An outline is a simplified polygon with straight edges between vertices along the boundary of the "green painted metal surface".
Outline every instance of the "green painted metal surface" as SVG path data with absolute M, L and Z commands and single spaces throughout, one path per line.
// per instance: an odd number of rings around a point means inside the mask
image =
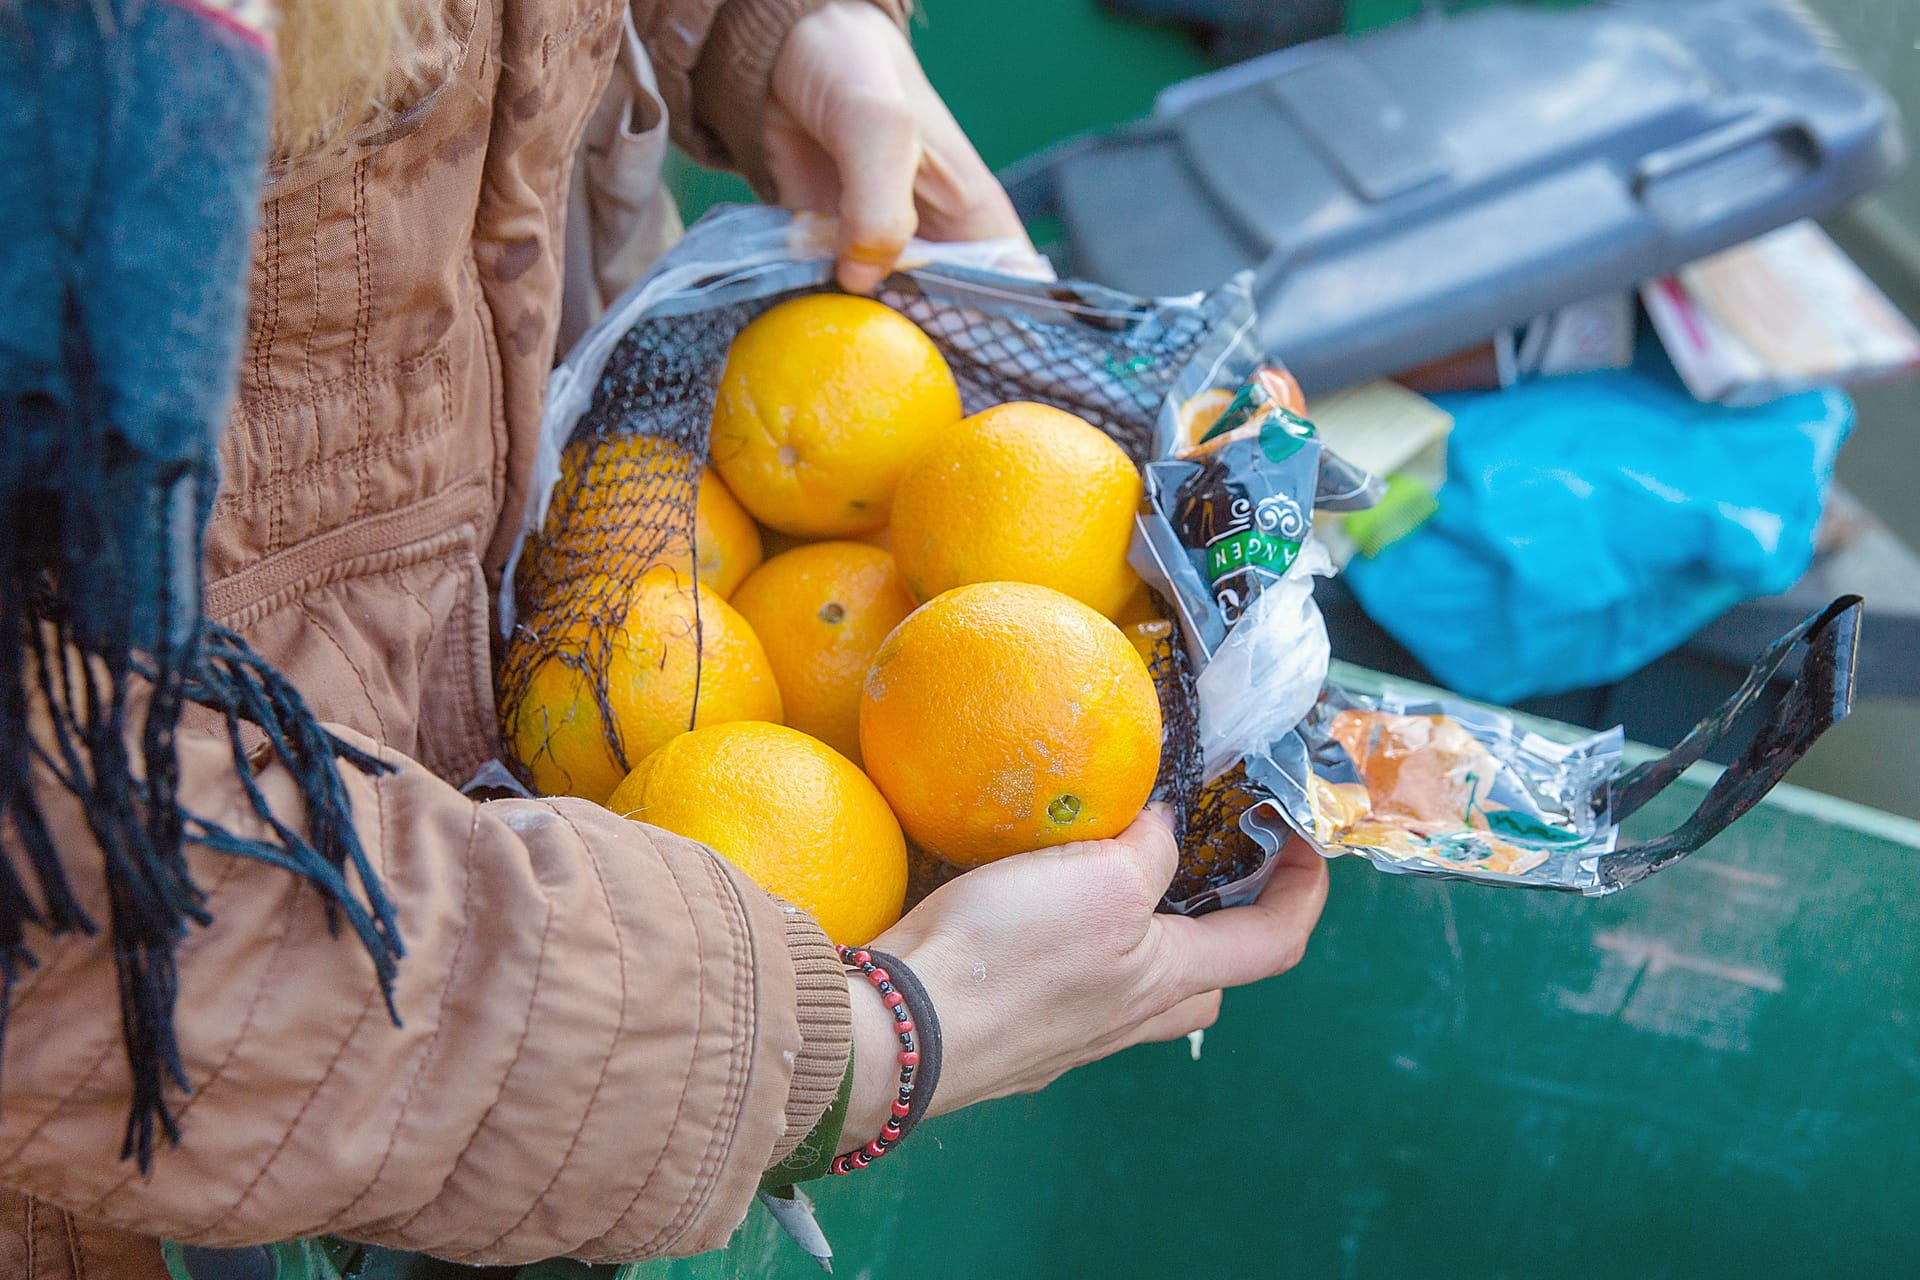
M 1690 861 L 1611 899 L 1591 900 L 1385 876 L 1354 860 L 1335 863 L 1330 903 L 1307 960 L 1291 975 L 1230 995 L 1197 1063 L 1182 1044 L 1142 1047 L 1073 1074 L 1038 1096 L 1001 1101 L 937 1121 L 864 1175 L 815 1186 L 839 1273 L 868 1277 L 1242 1276 L 1357 1277 L 1722 1277 L 1920 1275 L 1920 928 L 1920 826 L 1788 788 Z M 637 1270 L 654 1279 L 819 1275 L 757 1208 L 729 1251 Z M 1650 806 L 1633 827 L 1663 830 L 1700 796 L 1704 778 L 1689 778 Z
M 940 1118 L 863 1175 L 811 1184 L 841 1274 L 873 1280 L 1075 1277 L 1328 1277 L 1336 1280 L 1836 1277 L 1920 1275 L 1920 824 L 1786 785 L 1696 856 L 1614 897 L 1598 900 L 1385 875 L 1354 859 L 1334 862 L 1330 902 L 1305 962 L 1289 975 L 1231 993 L 1197 1063 L 1184 1043 L 1140 1047 L 1071 1074 L 1043 1092 Z M 523 1270 L 521 1280 L 799 1280 L 821 1274 L 757 1206 L 727 1251 L 622 1269 L 557 1262 Z M 1665 831 L 1696 804 L 1718 773 L 1697 767 L 1635 817 L 1629 835 Z M 476 1280 L 486 1274 L 374 1250 L 349 1274 L 360 1280 Z M 1338 663 L 1341 682 L 1365 689 L 1378 678 Z M 282 1280 L 333 1280 L 320 1271 Z
M 1212 68 L 1182 31 L 1107 14 L 1089 0 L 922 0 L 923 18 L 914 32 L 915 46 L 928 75 L 989 165 L 997 168 L 1062 138 L 1146 114 L 1161 87 Z
M 913 32 L 915 45 L 928 75 L 989 165 L 997 168 L 1073 133 L 1130 119 L 1146 113 L 1160 87 L 1210 69 L 1198 49 L 1178 30 L 1115 17 L 1098 9 L 1091 0 L 922 0 Z M 667 175 L 688 221 L 716 203 L 750 199 L 752 194 L 738 178 L 701 169 L 676 155 Z
M 1350 33 L 1362 33 L 1411 19 L 1427 12 L 1450 13 L 1485 7 L 1510 0 L 1345 0 L 1344 27 Z M 1591 0 L 1533 0 L 1529 6 L 1548 10 L 1578 7 Z

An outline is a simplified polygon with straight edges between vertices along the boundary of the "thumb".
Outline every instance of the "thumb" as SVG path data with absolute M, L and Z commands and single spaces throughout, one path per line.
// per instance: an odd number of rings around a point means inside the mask
M 914 190 L 921 159 L 919 132 L 911 111 L 904 99 L 869 101 L 845 130 L 829 146 L 839 170 L 840 194 L 837 278 L 844 290 L 869 295 L 893 268 L 918 226 Z
M 1147 904 L 1155 903 L 1162 897 L 1178 870 L 1180 851 L 1174 830 L 1172 810 L 1167 804 L 1155 802 L 1146 807 L 1133 823 L 1115 838 L 1113 843 L 1124 848 L 1137 863 Z

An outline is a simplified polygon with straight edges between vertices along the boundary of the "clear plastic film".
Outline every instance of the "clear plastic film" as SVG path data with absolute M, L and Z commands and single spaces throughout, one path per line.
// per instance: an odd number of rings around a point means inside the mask
M 1235 393 L 1201 387 L 1164 420 L 1156 445 L 1170 451 L 1144 468 L 1145 500 L 1131 557 L 1138 572 L 1169 601 L 1195 669 L 1204 777 L 1215 780 L 1292 728 L 1312 708 L 1326 677 L 1331 654 L 1324 624 L 1312 594 L 1312 579 L 1333 574 L 1331 559 L 1312 533 L 1314 511 L 1324 498 L 1353 507 L 1379 500 L 1381 483 L 1324 448 L 1290 378 L 1274 366 L 1254 368 Z
M 1380 485 L 1325 449 L 1282 374 L 1257 370 L 1231 398 L 1200 387 L 1161 419 L 1163 454 L 1146 467 L 1146 498 L 1134 545 L 1134 565 L 1169 600 L 1194 664 L 1204 784 L 1194 803 L 1206 839 L 1192 843 L 1167 900 L 1171 910 L 1194 913 L 1251 901 L 1261 892 L 1283 847 L 1297 834 L 1325 856 L 1358 855 L 1382 871 L 1601 895 L 1623 888 L 1693 852 L 1759 800 L 1826 727 L 1848 713 L 1858 603 L 1842 599 L 1783 637 L 1760 658 L 1741 689 L 1661 760 L 1623 773 L 1624 734 L 1617 728 L 1566 743 L 1537 733 L 1497 710 L 1427 692 L 1370 694 L 1326 683 L 1330 657 L 1325 629 L 1310 593 L 1313 575 L 1333 572 L 1310 530 L 1314 509 L 1352 510 L 1378 500 Z M 1618 823 L 1762 707 L 1792 658 L 1803 658 L 1793 681 L 1752 744 L 1687 824 L 1652 841 L 1622 846 Z
M 1610 785 L 1623 757 L 1624 735 L 1616 728 L 1563 744 L 1521 727 L 1505 715 L 1455 700 L 1356 693 L 1331 684 L 1296 731 L 1304 751 L 1269 756 L 1250 764 L 1249 774 L 1272 791 L 1289 823 L 1324 853 L 1358 853 L 1385 871 L 1442 873 L 1494 883 L 1544 882 L 1586 892 L 1599 887 L 1598 857 L 1613 851 L 1618 833 L 1611 816 Z
M 1389 874 L 1418 874 L 1602 896 L 1636 883 L 1700 849 L 1760 801 L 1822 734 L 1850 712 L 1861 600 L 1843 596 L 1785 634 L 1757 659 L 1742 685 L 1671 750 L 1624 769 L 1625 738 L 1618 728 L 1564 743 L 1529 730 L 1507 715 L 1471 703 L 1424 693 L 1360 692 L 1330 683 L 1311 714 L 1267 754 L 1248 761 L 1247 777 L 1264 796 L 1242 816 L 1241 830 L 1273 855 L 1296 833 L 1325 856 L 1358 855 Z M 1743 725 L 1754 720 L 1757 730 L 1688 818 L 1671 831 L 1641 841 L 1623 842 L 1618 826 Z M 1266 878 L 1262 874 L 1222 889 L 1222 902 L 1249 900 Z M 1776 683 L 1789 670 L 1792 678 L 1782 693 Z

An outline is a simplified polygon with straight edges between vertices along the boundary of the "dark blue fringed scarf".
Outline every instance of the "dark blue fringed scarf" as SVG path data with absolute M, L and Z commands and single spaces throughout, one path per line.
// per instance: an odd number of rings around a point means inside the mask
M 117 964 L 121 1022 L 134 1090 L 122 1154 L 148 1168 L 157 1134 L 178 1141 L 169 1091 L 190 1088 L 173 1028 L 176 947 L 190 927 L 211 921 L 183 854 L 187 842 L 280 865 L 311 882 L 368 950 L 387 998 L 401 947 L 392 908 L 359 845 L 339 764 L 377 775 L 387 767 L 323 731 L 285 678 L 202 612 L 201 547 L 217 483 L 217 449 L 234 383 L 271 88 L 270 54 L 239 0 L 0 0 L 0 842 L 0 1044 L 12 985 L 33 962 L 30 931 L 99 933 L 68 885 L 76 858 L 103 858 L 109 910 L 104 927 Z M 223 713 L 237 771 L 269 836 L 241 836 L 191 812 L 177 794 L 176 726 L 188 702 Z M 256 724 L 303 790 L 306 830 L 279 821 L 251 780 L 240 725 Z M 53 784 L 80 798 L 99 852 L 63 846 L 45 825 L 40 796 Z

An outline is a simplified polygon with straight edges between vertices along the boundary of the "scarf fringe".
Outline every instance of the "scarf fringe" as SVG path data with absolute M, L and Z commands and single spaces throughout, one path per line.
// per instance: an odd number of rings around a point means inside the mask
M 14 833 L 32 875 L 31 890 L 9 859 L 0 858 L 0 1045 L 4 1039 L 14 983 L 37 963 L 25 937 L 30 923 L 54 934 L 100 932 L 71 889 L 58 846 L 47 825 L 32 778 L 36 762 L 78 799 L 103 857 L 108 900 L 108 934 L 116 964 L 122 1029 L 134 1090 L 121 1153 L 148 1172 L 157 1138 L 176 1143 L 180 1135 L 168 1090 L 191 1091 L 172 1021 L 178 986 L 176 948 L 191 927 L 213 921 L 184 856 L 186 842 L 278 866 L 307 881 L 321 894 L 335 934 L 343 920 L 372 960 L 390 1018 L 399 1023 L 392 987 L 403 948 L 393 906 L 359 839 L 341 764 L 373 777 L 391 773 L 393 766 L 325 731 L 292 685 L 232 631 L 206 621 L 183 649 L 142 654 L 86 643 L 66 619 L 51 579 L 41 576 L 26 590 L 7 590 L 0 604 L 0 710 L 8 731 L 0 735 L 0 825 Z M 179 802 L 176 730 L 180 712 L 189 701 L 223 714 L 238 776 L 265 836 L 241 836 Z M 275 815 L 249 768 L 241 734 L 244 723 L 258 728 L 299 787 L 307 818 L 304 835 Z M 148 698 L 137 739 L 141 768 L 134 769 L 128 696 L 138 680 Z M 35 741 L 30 730 L 37 704 L 51 713 L 49 741 Z

